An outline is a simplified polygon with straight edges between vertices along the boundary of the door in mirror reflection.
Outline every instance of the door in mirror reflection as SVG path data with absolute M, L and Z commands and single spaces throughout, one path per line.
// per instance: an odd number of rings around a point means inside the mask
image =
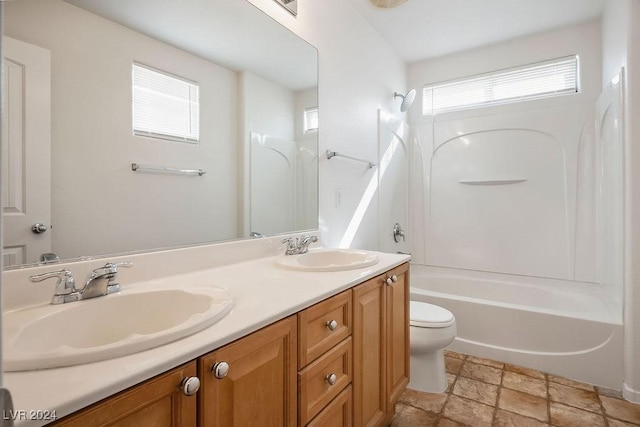
M 20 265 L 26 262 L 38 260 L 40 254 L 51 252 L 51 233 L 48 229 L 51 221 L 50 204 L 50 140 L 51 136 L 50 101 L 51 58 L 49 50 L 7 37 L 3 41 L 3 52 L 4 56 L 2 78 L 3 103 L 2 108 L 2 198 L 4 230 L 2 255 L 4 266 Z

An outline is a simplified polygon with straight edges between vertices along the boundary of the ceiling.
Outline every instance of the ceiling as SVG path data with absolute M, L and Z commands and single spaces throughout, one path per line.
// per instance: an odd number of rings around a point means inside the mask
M 409 63 L 500 42 L 509 39 L 524 36 L 595 19 L 601 15 L 604 8 L 605 0 L 410 0 L 394 9 L 380 9 L 373 6 L 369 0 L 349 0 L 355 8 L 382 36 L 398 54 L 402 59 Z
M 263 13 L 249 2 L 232 0 L 63 0 L 69 3 L 82 8 L 132 29 L 233 70 L 247 70 L 294 90 L 308 89 L 317 86 L 317 50 Z

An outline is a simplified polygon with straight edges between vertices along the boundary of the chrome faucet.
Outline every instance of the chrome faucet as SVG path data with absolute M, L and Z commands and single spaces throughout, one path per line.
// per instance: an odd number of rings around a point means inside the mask
M 292 255 L 303 254 L 307 252 L 310 244 L 318 241 L 318 236 L 308 235 L 306 236 L 302 236 L 299 238 L 293 238 L 291 237 L 283 239 L 282 242 L 287 244 L 285 255 Z
M 36 283 L 51 278 L 57 278 L 54 295 L 52 297 L 51 304 L 60 304 L 92 298 L 119 292 L 121 289 L 117 277 L 118 267 L 133 267 L 133 262 L 112 263 L 110 262 L 101 267 L 94 269 L 88 276 L 82 289 L 76 289 L 75 285 L 75 281 L 70 270 L 67 269 L 30 276 L 29 281 Z

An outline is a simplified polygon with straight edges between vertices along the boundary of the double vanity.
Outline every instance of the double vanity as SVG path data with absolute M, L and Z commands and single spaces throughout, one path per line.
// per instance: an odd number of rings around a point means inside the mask
M 114 294 L 63 304 L 49 304 L 55 286 L 26 281 L 29 275 L 61 269 L 53 266 L 5 272 L 3 328 L 4 384 L 13 396 L 17 425 L 44 425 L 57 419 L 58 425 L 87 426 L 120 420 L 143 426 L 156 418 L 160 425 L 190 426 L 269 425 L 384 425 L 392 419 L 396 400 L 408 382 L 408 256 L 363 251 L 314 249 L 303 255 L 282 255 L 279 239 L 258 239 L 136 255 L 107 261 L 133 261 L 135 267 L 118 272 L 122 290 Z M 92 271 L 105 259 L 70 264 L 69 269 Z

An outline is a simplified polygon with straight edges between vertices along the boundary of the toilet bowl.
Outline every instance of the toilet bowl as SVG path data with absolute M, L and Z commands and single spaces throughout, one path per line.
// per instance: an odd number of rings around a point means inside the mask
M 439 306 L 417 301 L 410 301 L 410 360 L 411 364 L 409 388 L 420 391 L 434 393 L 444 392 L 447 387 L 447 381 L 444 358 L 444 348 L 454 340 L 457 332 L 455 318 L 451 312 Z

